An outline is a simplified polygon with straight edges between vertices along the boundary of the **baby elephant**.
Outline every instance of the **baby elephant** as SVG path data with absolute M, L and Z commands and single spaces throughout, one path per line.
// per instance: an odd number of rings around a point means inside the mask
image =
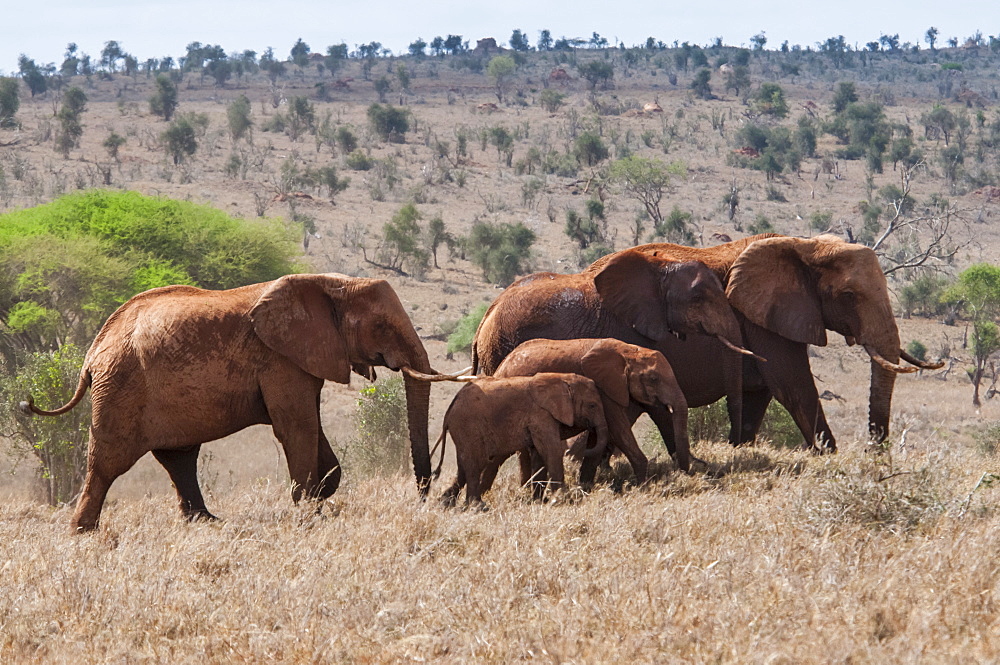
M 495 377 L 527 376 L 540 372 L 572 372 L 592 379 L 600 392 L 609 429 L 610 443 L 623 452 L 631 464 L 638 483 L 644 482 L 649 462 L 635 440 L 630 427 L 643 411 L 649 414 L 667 442 L 673 440 L 675 448 L 671 451 L 681 471 L 688 471 L 690 466 L 689 444 L 687 430 L 687 402 L 665 357 L 659 352 L 612 339 L 585 339 L 563 340 L 534 339 L 520 345 L 499 365 Z M 600 456 L 588 452 L 581 467 L 580 482 L 584 485 L 592 483 Z M 526 483 L 530 477 L 540 478 L 537 466 L 530 463 L 528 455 L 521 454 L 521 480 Z
M 553 486 L 558 487 L 564 481 L 563 458 L 566 448 L 562 440 L 586 430 L 596 431 L 594 454 L 602 455 L 609 439 L 601 397 L 593 381 L 575 374 L 559 373 L 541 373 L 533 376 L 504 378 L 482 377 L 467 383 L 457 394 L 446 412 L 439 444 L 443 446 L 449 432 L 455 444 L 458 467 L 457 479 L 442 497 L 446 504 L 453 505 L 462 487 L 466 486 L 466 504 L 485 508 L 480 495 L 490 489 L 501 464 L 516 451 L 536 451 L 546 468 Z

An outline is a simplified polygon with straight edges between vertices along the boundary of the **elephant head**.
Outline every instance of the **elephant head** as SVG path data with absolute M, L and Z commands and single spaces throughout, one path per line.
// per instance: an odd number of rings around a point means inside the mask
M 869 427 L 872 440 L 883 441 L 888 432 L 890 407 L 896 373 L 916 371 L 898 364 L 901 357 L 899 335 L 889 298 L 888 288 L 876 255 L 870 248 L 845 242 L 835 236 L 825 235 L 810 239 L 778 237 L 759 240 L 749 245 L 732 266 L 727 291 L 731 304 L 754 324 L 794 341 L 821 346 L 827 343 L 826 329 L 843 335 L 849 345 L 860 344 L 871 357 L 871 376 L 869 410 Z
M 613 339 L 603 339 L 596 342 L 580 361 L 586 375 L 593 378 L 608 397 L 624 409 L 628 407 L 631 400 L 646 406 L 664 410 L 671 422 L 675 448 L 680 467 L 686 471 L 689 463 L 689 444 L 687 432 L 687 402 L 668 361 L 659 351 L 624 343 Z
M 607 446 L 609 437 L 603 404 L 595 384 L 591 379 L 574 374 L 552 373 L 535 374 L 530 384 L 530 393 L 534 401 L 560 423 L 568 427 L 588 427 L 596 432 L 596 442 L 592 450 L 602 453 Z
M 715 337 L 734 351 L 746 354 L 739 325 L 719 280 L 709 268 L 699 261 L 680 261 L 663 257 L 654 252 L 648 253 L 632 250 L 625 250 L 612 256 L 593 276 L 595 286 L 605 305 L 618 319 L 628 323 L 640 334 L 654 341 L 661 341 L 671 335 L 683 338 L 686 334 L 701 334 Z
M 370 380 L 375 378 L 374 366 L 384 366 L 392 370 L 411 369 L 425 373 L 432 373 L 426 352 L 405 310 L 391 286 L 383 280 L 357 279 L 335 274 L 303 275 L 287 275 L 275 281 L 263 292 L 250 311 L 254 331 L 266 346 L 287 358 L 304 371 L 319 378 L 347 384 L 352 370 Z M 427 431 L 430 385 L 404 374 L 410 441 L 415 474 L 421 493 L 426 493 L 431 473 Z

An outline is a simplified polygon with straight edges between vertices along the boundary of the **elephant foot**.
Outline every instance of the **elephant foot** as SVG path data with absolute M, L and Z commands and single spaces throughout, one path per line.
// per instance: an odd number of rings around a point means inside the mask
M 703 465 L 707 471 L 710 466 L 708 462 L 700 458 L 696 457 L 692 455 L 690 459 L 691 464 L 697 463 Z M 694 471 L 690 469 L 684 472 L 689 475 L 693 475 Z
M 456 504 L 456 497 L 454 494 L 444 493 L 440 498 L 440 502 L 442 506 L 447 509 L 454 508 Z
M 190 523 L 203 521 L 210 522 L 219 520 L 219 518 L 205 509 L 195 510 L 185 513 L 185 517 Z
M 488 512 L 490 509 L 488 505 L 480 499 L 474 499 L 466 504 L 466 510 L 474 512 L 478 512 L 483 513 Z

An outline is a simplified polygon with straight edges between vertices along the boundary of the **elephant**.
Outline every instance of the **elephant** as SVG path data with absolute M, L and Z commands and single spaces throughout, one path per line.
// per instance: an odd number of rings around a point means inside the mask
M 645 481 L 649 462 L 639 447 L 630 429 L 640 413 L 657 411 L 658 419 L 671 419 L 677 465 L 687 471 L 690 461 L 687 427 L 687 402 L 669 364 L 661 353 L 614 339 L 585 339 L 563 340 L 534 339 L 523 343 L 504 359 L 494 375 L 498 377 L 530 376 L 540 372 L 571 372 L 593 380 L 601 396 L 611 444 L 623 452 L 630 462 L 639 485 Z M 586 455 L 580 473 L 580 484 L 586 486 L 592 484 L 598 460 L 597 455 Z M 522 483 L 542 480 L 527 454 L 520 453 Z
M 888 436 L 891 401 L 896 374 L 938 368 L 943 364 L 919 361 L 902 350 L 885 278 L 874 250 L 827 234 L 807 239 L 763 234 L 702 249 L 663 243 L 643 245 L 626 251 L 682 261 L 700 261 L 716 273 L 739 320 L 745 347 L 768 362 L 744 360 L 742 423 L 733 444 L 747 443 L 755 438 L 772 396 L 788 410 L 804 437 L 804 445 L 822 451 L 836 451 L 836 441 L 823 412 L 809 364 L 806 345 L 826 346 L 828 329 L 844 336 L 848 345 L 860 345 L 870 357 L 869 434 L 872 441 L 880 444 Z M 685 342 L 665 337 L 657 347 L 668 358 L 691 407 L 711 403 L 727 393 L 728 380 L 712 360 L 725 350 L 717 341 L 706 337 L 694 337 Z M 613 253 L 596 261 L 583 273 L 597 276 L 617 259 Z M 901 359 L 914 367 L 899 365 Z
M 320 426 L 320 392 L 325 380 L 348 384 L 352 371 L 374 381 L 374 366 L 433 375 L 425 350 L 393 288 L 383 280 L 352 278 L 336 274 L 295 274 L 272 281 L 219 292 L 187 286 L 168 286 L 140 293 L 123 304 L 104 324 L 86 355 L 76 392 L 65 406 L 46 412 L 29 401 L 20 403 L 23 411 L 51 417 L 71 410 L 91 387 L 93 404 L 86 477 L 72 523 L 78 532 L 96 528 L 107 492 L 113 481 L 149 451 L 168 472 L 186 518 L 215 518 L 206 508 L 196 477 L 200 445 L 257 424 L 269 424 L 283 447 L 291 480 L 293 499 L 330 497 L 340 484 L 341 466 Z M 431 472 L 427 430 L 430 384 L 404 376 L 411 449 L 418 488 L 425 496 Z
M 600 393 L 592 380 L 575 374 L 544 372 L 531 376 L 505 377 L 479 377 L 467 383 L 458 392 L 446 412 L 438 445 L 442 445 L 441 460 L 449 432 L 455 445 L 458 468 L 456 480 L 444 493 L 442 499 L 446 505 L 454 505 L 463 485 L 466 489 L 466 505 L 486 509 L 480 496 L 490 489 L 501 464 L 514 453 L 524 450 L 535 451 L 542 459 L 554 488 L 561 487 L 564 480 L 563 457 L 567 451 L 563 439 L 587 430 L 593 430 L 597 436 L 592 454 L 601 455 L 608 443 L 608 429 Z
M 536 273 L 517 280 L 491 304 L 478 328 L 472 346 L 473 371 L 493 375 L 503 361 L 520 343 L 537 338 L 564 340 L 582 338 L 611 338 L 661 352 L 673 364 L 674 358 L 666 352 L 668 340 L 683 349 L 695 339 L 712 340 L 714 353 L 687 364 L 683 375 L 674 369 L 689 406 L 700 406 L 719 399 L 719 394 L 704 394 L 697 384 L 699 371 L 721 375 L 731 424 L 730 441 L 738 441 L 743 406 L 743 356 L 747 355 L 739 322 L 726 297 L 720 278 L 702 262 L 687 259 L 677 260 L 651 252 L 624 250 L 603 259 L 600 268 L 573 274 Z M 671 421 L 665 409 L 653 409 L 649 413 L 680 469 L 689 471 L 688 451 L 677 453 Z

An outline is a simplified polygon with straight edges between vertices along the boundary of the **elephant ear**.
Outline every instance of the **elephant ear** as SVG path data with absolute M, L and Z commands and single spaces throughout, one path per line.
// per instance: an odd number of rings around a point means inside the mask
M 580 361 L 584 375 L 594 381 L 598 389 L 623 408 L 628 407 L 630 403 L 630 394 L 627 383 L 627 364 L 625 359 L 618 350 L 603 340 L 593 345 Z
M 572 427 L 575 421 L 573 396 L 569 385 L 559 377 L 555 376 L 536 375 L 535 379 L 530 382 L 530 393 L 535 403 L 546 411 L 561 424 Z
M 734 263 L 729 275 L 727 295 L 733 307 L 755 324 L 794 341 L 821 346 L 826 345 L 827 339 L 819 294 L 807 262 L 811 247 L 806 240 L 786 237 L 775 237 L 752 242 L 741 254 Z
M 347 346 L 335 320 L 335 303 L 331 293 L 335 293 L 340 286 L 337 279 L 321 275 L 287 275 L 271 283 L 248 312 L 255 332 L 267 347 L 286 357 L 307 373 L 320 378 L 345 384 L 349 382 L 351 367 Z
M 662 294 L 662 277 L 663 263 L 641 252 L 633 250 L 623 250 L 609 259 L 594 277 L 595 287 L 605 306 L 615 317 L 649 339 L 657 341 L 664 339 L 670 334 L 666 312 L 667 303 Z

